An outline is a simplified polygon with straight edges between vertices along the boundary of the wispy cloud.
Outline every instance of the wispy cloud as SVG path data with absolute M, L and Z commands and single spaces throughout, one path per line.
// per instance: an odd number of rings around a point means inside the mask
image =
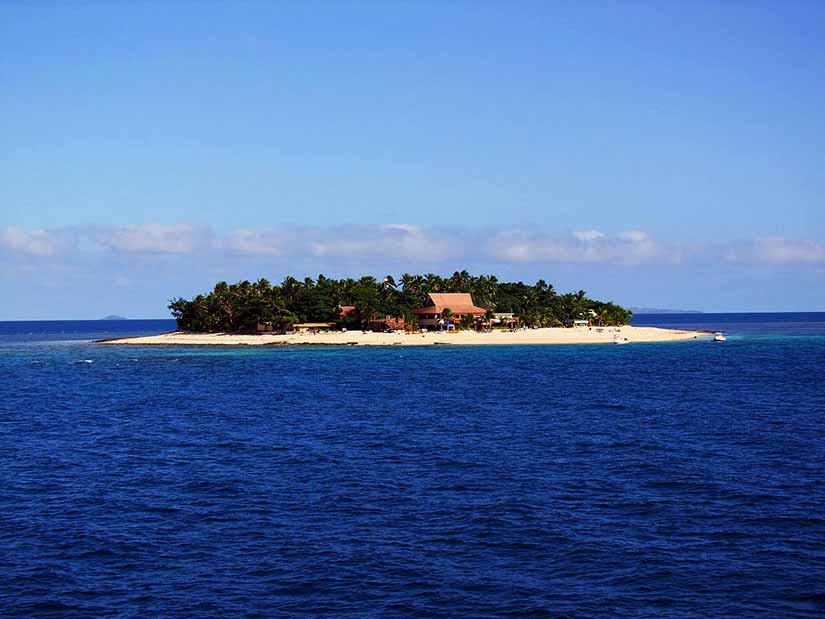
M 596 230 L 585 230 L 581 231 L 577 231 L 572 234 L 577 239 L 581 241 L 592 241 L 601 239 L 605 237 L 605 234 L 600 231 Z
M 811 240 L 799 240 L 780 237 L 766 237 L 743 243 L 735 244 L 723 251 L 723 257 L 726 261 L 734 263 L 760 263 L 778 265 L 825 265 L 825 244 Z
M 271 230 L 239 229 L 227 234 L 222 243 L 225 250 L 232 254 L 256 256 L 275 256 L 283 254 L 287 243 L 286 235 Z
M 312 256 L 342 259 L 353 259 L 384 258 L 392 260 L 418 260 L 422 262 L 439 262 L 464 255 L 464 241 L 458 233 L 447 233 L 406 224 L 389 224 L 372 226 L 350 226 L 331 229 L 315 229 L 307 232 L 305 239 Z
M 42 229 L 28 231 L 15 226 L 7 226 L 0 229 L 0 248 L 10 253 L 31 256 L 51 256 L 57 254 L 62 245 L 58 233 Z
M 211 237 L 211 233 L 207 228 L 199 227 L 189 224 L 164 225 L 156 224 L 145 224 L 141 225 L 109 226 L 96 228 L 93 235 L 93 240 L 102 247 L 125 253 L 146 254 L 184 254 L 193 252 L 201 241 Z
M 584 230 L 561 236 L 538 232 L 512 231 L 494 234 L 487 244 L 487 251 L 493 257 L 499 260 L 511 262 L 598 263 L 611 263 L 629 265 L 657 260 L 676 261 L 681 260 L 681 251 L 674 247 L 668 247 L 656 242 L 645 233 L 637 230 L 627 232 L 614 236 L 610 236 L 597 230 Z
M 460 256 L 463 252 L 463 240 L 459 233 L 446 233 L 407 224 L 344 226 L 327 228 L 315 227 L 304 227 L 285 230 L 252 229 L 236 230 L 226 235 L 222 246 L 232 254 L 259 256 L 285 256 L 346 261 L 373 259 L 395 260 L 414 259 L 429 262 L 437 262 Z
M 690 244 L 660 241 L 640 229 L 611 234 L 593 228 L 560 234 L 524 229 L 467 231 L 442 229 L 406 224 L 355 225 L 334 227 L 242 228 L 219 234 L 208 227 L 182 223 L 173 225 L 150 224 L 26 230 L 15 226 L 0 227 L 0 251 L 7 257 L 19 256 L 29 261 L 91 257 L 104 253 L 127 261 L 142 254 L 158 261 L 165 256 L 209 257 L 215 262 L 233 256 L 236 260 L 275 259 L 286 265 L 293 262 L 333 267 L 348 265 L 371 266 L 397 266 L 448 269 L 463 265 L 530 264 L 607 264 L 631 267 L 648 263 L 717 262 L 744 265 L 777 265 L 800 268 L 825 266 L 825 244 L 819 241 L 769 237 L 712 244 Z

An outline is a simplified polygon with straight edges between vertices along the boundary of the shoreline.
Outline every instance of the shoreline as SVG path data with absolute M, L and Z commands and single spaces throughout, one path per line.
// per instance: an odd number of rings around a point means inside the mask
M 620 327 L 564 328 L 542 328 L 511 332 L 501 331 L 479 333 L 466 331 L 417 333 L 413 334 L 352 331 L 332 331 L 316 333 L 274 334 L 265 333 L 261 334 L 205 333 L 173 332 L 158 335 L 107 339 L 95 342 L 105 345 L 184 346 L 300 346 L 315 345 L 338 346 L 416 346 L 439 345 L 534 345 L 611 344 L 617 340 L 622 343 L 644 343 L 694 340 L 709 333 L 702 331 L 680 330 L 655 327 L 635 327 L 627 325 Z

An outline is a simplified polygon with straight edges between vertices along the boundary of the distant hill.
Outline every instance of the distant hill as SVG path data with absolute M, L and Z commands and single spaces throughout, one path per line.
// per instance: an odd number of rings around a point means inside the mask
M 655 308 L 630 307 L 629 309 L 635 314 L 700 314 L 703 312 L 696 310 L 669 309 Z
M 127 318 L 117 315 L 109 315 L 105 317 L 100 320 L 127 320 Z

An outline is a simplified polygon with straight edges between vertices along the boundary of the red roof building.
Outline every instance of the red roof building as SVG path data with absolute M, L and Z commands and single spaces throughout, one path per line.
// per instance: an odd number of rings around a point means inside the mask
M 345 306 L 341 306 L 338 316 L 339 319 L 342 319 L 348 316 L 354 312 L 357 306 L 351 305 L 347 305 Z
M 484 316 L 487 310 L 474 305 L 471 295 L 467 293 L 429 293 L 428 298 L 428 305 L 412 311 L 419 317 L 419 325 L 424 326 L 438 326 L 442 320 L 443 312 L 448 308 L 457 319 L 464 315 Z

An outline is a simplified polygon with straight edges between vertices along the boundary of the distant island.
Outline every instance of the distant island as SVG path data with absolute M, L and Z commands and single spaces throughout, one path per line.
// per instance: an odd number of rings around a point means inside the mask
M 635 307 L 631 307 L 630 310 L 635 314 L 700 314 L 703 312 L 696 310 L 670 309 Z
M 353 279 L 335 279 L 320 275 L 315 279 L 287 277 L 277 286 L 262 278 L 255 282 L 243 281 L 233 284 L 218 282 L 212 291 L 190 299 L 178 298 L 171 300 L 168 307 L 181 330 L 206 333 L 285 332 L 296 328 L 394 330 L 416 331 L 420 329 L 483 331 L 497 328 L 530 327 L 568 327 L 585 325 L 614 326 L 629 324 L 632 312 L 614 303 L 591 299 L 582 291 L 558 294 L 552 285 L 541 279 L 532 285 L 521 282 L 504 282 L 491 275 L 474 276 L 464 270 L 447 277 L 431 274 L 421 275 L 403 274 L 397 281 L 390 274 L 380 280 L 370 276 Z
M 127 320 L 127 318 L 117 315 L 109 315 L 99 320 Z

